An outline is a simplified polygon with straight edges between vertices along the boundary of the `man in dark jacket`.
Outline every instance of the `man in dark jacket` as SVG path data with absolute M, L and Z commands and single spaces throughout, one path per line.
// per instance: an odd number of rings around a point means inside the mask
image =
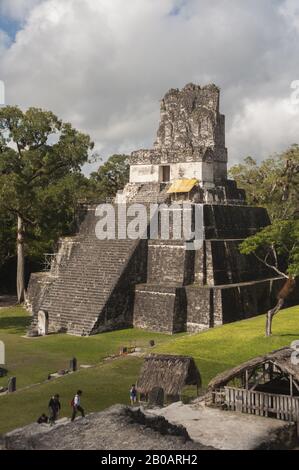
M 49 414 L 50 412 L 49 420 L 50 424 L 55 424 L 55 422 L 58 417 L 59 412 L 61 408 L 61 405 L 59 400 L 59 396 L 60 395 L 56 394 L 55 395 L 51 397 L 48 407 L 49 407 Z

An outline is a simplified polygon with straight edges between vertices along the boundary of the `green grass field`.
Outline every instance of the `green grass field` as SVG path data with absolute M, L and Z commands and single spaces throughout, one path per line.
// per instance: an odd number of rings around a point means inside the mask
M 253 357 L 264 354 L 278 348 L 291 344 L 295 339 L 299 339 L 299 306 L 295 306 L 281 311 L 274 319 L 272 328 L 273 334 L 271 337 L 265 337 L 265 315 L 261 315 L 257 317 L 221 326 L 201 333 L 196 335 L 183 337 L 174 342 L 158 346 L 157 351 L 165 353 L 188 355 L 193 356 L 201 373 L 204 387 L 218 373 L 235 366 Z
M 194 357 L 202 375 L 204 386 L 217 373 L 255 356 L 289 344 L 295 339 L 299 339 L 299 306 L 284 310 L 274 319 L 272 338 L 264 337 L 265 315 L 223 326 L 195 335 L 182 334 L 173 336 L 146 332 L 134 329 L 123 330 L 84 338 L 65 335 L 51 335 L 44 337 L 29 339 L 23 337 L 29 320 L 28 314 L 20 307 L 0 310 L 0 340 L 4 341 L 6 346 L 6 360 L 9 376 L 16 375 L 18 388 L 30 387 L 22 391 L 0 397 L 0 434 L 14 428 L 36 420 L 42 412 L 47 412 L 48 399 L 54 393 L 59 393 L 62 400 L 62 416 L 68 416 L 71 412 L 70 401 L 74 392 L 79 388 L 84 389 L 83 403 L 87 411 L 101 410 L 115 403 L 128 403 L 128 390 L 131 384 L 136 381 L 143 359 L 129 356 L 106 362 L 102 360 L 107 356 L 118 352 L 120 347 L 133 345 L 147 347 L 149 339 L 155 339 L 156 346 L 152 351 L 156 352 L 189 355 Z M 69 360 L 73 355 L 77 357 L 79 364 L 92 364 L 94 367 L 48 382 L 34 386 L 30 386 L 45 380 L 49 372 L 68 367 Z M 2 378 L 0 385 L 6 384 L 8 378 Z
M 30 318 L 25 310 L 20 307 L 0 310 L 0 338 L 6 345 L 6 358 L 10 375 L 16 375 L 18 388 L 46 380 L 49 373 L 54 372 L 60 369 L 68 368 L 70 359 L 75 356 L 80 364 L 97 364 L 110 354 L 117 354 L 121 346 L 147 346 L 150 339 L 154 339 L 156 344 L 161 344 L 174 338 L 172 336 L 131 329 L 122 330 L 89 337 L 79 337 L 64 334 L 33 338 L 22 337 L 26 334 L 26 327 L 29 323 Z M 0 386 L 7 382 L 7 379 L 0 379 Z

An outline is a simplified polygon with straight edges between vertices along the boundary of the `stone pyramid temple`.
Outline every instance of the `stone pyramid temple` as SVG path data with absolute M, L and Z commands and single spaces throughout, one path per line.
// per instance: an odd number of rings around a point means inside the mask
M 242 240 L 270 223 L 266 209 L 246 205 L 244 190 L 237 188 L 235 182 L 227 178 L 227 150 L 225 146 L 225 118 L 219 111 L 219 89 L 214 85 L 200 86 L 188 83 L 182 90 L 170 89 L 161 101 L 161 117 L 156 140 L 152 149 L 134 151 L 130 157 L 130 182 L 117 195 L 113 206 L 117 215 L 121 208 L 138 203 L 146 206 L 163 203 L 165 209 L 175 203 L 180 209 L 188 202 L 192 210 L 199 207 L 202 215 L 202 243 L 195 249 L 186 249 L 186 239 L 165 239 L 161 237 L 100 239 L 96 235 L 95 228 L 99 219 L 95 205 L 80 208 L 78 233 L 73 236 L 61 239 L 49 271 L 31 274 L 27 295 L 27 303 L 33 314 L 31 334 L 62 332 L 79 335 L 86 335 L 133 326 L 159 332 L 173 333 L 185 331 L 193 332 L 263 313 L 274 304 L 277 293 L 284 281 L 252 257 L 241 255 L 237 248 Z M 131 218 L 123 221 L 117 217 L 117 231 L 125 232 Z

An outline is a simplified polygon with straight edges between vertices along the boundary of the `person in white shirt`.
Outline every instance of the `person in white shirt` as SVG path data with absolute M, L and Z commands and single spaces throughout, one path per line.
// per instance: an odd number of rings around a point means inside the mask
M 85 417 L 84 409 L 81 406 L 81 399 L 82 391 L 80 390 L 78 390 L 71 403 L 73 410 L 71 421 L 74 421 L 76 417 L 77 411 L 79 411 L 80 412 L 82 417 Z

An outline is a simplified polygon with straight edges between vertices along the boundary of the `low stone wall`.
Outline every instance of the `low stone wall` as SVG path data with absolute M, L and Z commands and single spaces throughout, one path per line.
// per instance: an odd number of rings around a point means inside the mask
M 273 278 L 273 279 L 233 285 L 207 287 L 191 286 L 186 286 L 187 318 L 187 331 L 192 332 L 200 331 L 207 328 L 248 318 L 265 313 L 275 305 L 278 292 L 284 284 L 285 280 L 281 278 Z M 299 301 L 298 289 L 290 297 L 286 303 L 285 307 L 297 304 Z

